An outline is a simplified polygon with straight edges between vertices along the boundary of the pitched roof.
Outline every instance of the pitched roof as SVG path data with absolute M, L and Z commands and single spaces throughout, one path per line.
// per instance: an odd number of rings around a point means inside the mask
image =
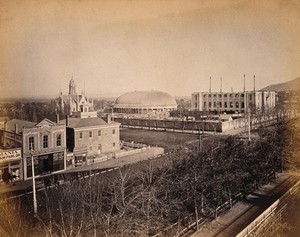
M 107 124 L 103 119 L 96 117 L 92 117 L 94 118 L 68 118 L 69 124 L 67 127 L 76 128 L 90 127 L 95 126 L 103 125 L 107 125 Z M 62 120 L 58 123 L 61 124 L 66 124 L 66 120 Z
M 56 124 L 57 123 L 55 123 L 52 121 L 46 118 L 44 119 L 37 124 L 35 125 L 38 127 L 48 126 L 52 126 Z
M 15 133 L 15 126 L 17 123 L 19 132 L 20 134 L 23 130 L 23 128 L 31 128 L 35 126 L 36 124 L 36 123 L 24 120 L 14 119 L 7 121 L 6 128 L 7 131 L 14 131 Z

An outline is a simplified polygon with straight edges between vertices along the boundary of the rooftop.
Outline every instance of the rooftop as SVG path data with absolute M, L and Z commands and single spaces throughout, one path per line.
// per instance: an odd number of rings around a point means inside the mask
M 177 104 L 174 97 L 173 97 L 167 93 L 159 91 L 132 91 L 134 92 L 129 92 L 122 95 L 118 97 L 115 103 L 115 108 L 119 108 L 126 107 L 130 108 L 137 107 L 135 108 L 144 107 L 172 107 L 176 108 Z
M 21 133 L 23 130 L 23 128 L 31 128 L 35 126 L 36 124 L 36 123 L 24 120 L 14 119 L 7 121 L 6 126 L 6 130 L 9 131 L 16 132 L 16 124 L 18 128 L 18 132 L 16 133 Z
M 105 122 L 102 118 L 95 117 L 89 118 L 74 118 L 70 117 L 69 119 L 68 117 L 68 123 L 67 127 L 75 128 L 79 128 L 90 127 L 102 125 L 106 125 L 109 123 Z M 66 124 L 66 119 L 59 121 L 59 124 Z M 113 121 L 110 123 L 115 124 L 120 124 Z

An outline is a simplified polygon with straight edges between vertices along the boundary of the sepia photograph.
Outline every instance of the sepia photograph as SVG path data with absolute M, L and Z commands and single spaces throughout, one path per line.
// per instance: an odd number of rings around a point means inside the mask
M 0 0 L 0 237 L 257 237 L 298 237 L 300 232 L 300 11 L 300 0 L 218 0 Z

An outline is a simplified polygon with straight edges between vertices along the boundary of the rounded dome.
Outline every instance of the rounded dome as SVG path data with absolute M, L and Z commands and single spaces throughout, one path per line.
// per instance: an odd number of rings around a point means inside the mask
M 167 93 L 159 91 L 132 91 L 134 92 L 129 92 L 122 95 L 118 97 L 115 103 L 115 108 L 166 108 L 175 109 L 177 108 L 177 104 L 175 100 L 172 96 Z

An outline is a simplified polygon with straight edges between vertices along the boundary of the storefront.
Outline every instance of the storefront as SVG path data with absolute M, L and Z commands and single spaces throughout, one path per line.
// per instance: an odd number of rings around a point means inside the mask
M 0 182 L 3 183 L 15 182 L 23 179 L 22 165 L 21 148 L 16 148 L 14 149 L 0 150 Z
M 84 165 L 86 164 L 87 154 L 87 149 L 85 145 L 84 147 L 80 147 L 80 148 L 75 147 L 73 152 L 74 154 L 74 159 L 75 167 Z
M 34 165 L 35 176 L 39 176 L 54 172 L 60 171 L 64 170 L 64 165 L 65 167 L 64 160 L 64 151 L 60 151 L 62 152 L 58 152 L 40 155 L 33 155 Z M 27 157 L 26 158 L 26 162 L 27 166 L 26 173 L 26 178 L 28 178 L 32 177 L 32 161 L 31 156 Z
M 72 152 L 68 152 L 66 156 L 66 169 L 71 169 L 75 167 L 74 154 Z

